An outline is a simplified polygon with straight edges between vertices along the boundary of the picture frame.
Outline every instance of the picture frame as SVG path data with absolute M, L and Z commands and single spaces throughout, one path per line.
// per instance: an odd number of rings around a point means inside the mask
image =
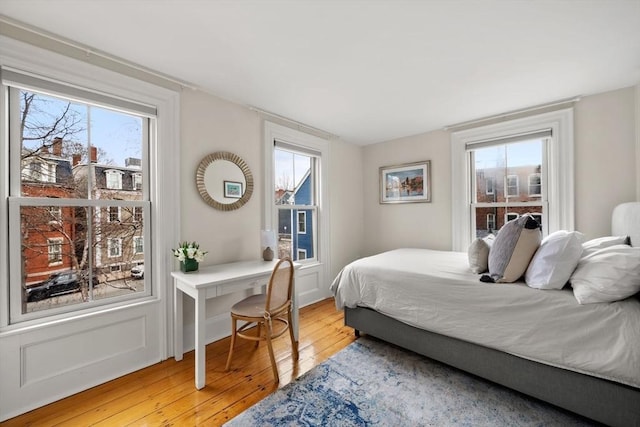
M 380 204 L 431 202 L 431 181 L 430 174 L 431 164 L 430 160 L 423 161 L 392 166 L 386 166 L 380 167 L 379 186 Z
M 229 181 L 225 180 L 223 181 L 224 189 L 224 194 L 223 192 L 225 198 L 230 198 L 239 199 L 242 197 L 243 193 L 242 189 L 243 185 L 241 182 Z

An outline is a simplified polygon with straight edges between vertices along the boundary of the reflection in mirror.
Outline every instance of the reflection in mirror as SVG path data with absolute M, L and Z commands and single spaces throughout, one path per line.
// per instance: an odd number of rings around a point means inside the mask
M 204 182 L 207 192 L 212 198 L 220 203 L 229 204 L 236 202 L 244 193 L 246 186 L 246 182 L 243 171 L 234 163 L 223 159 L 212 162 L 207 168 L 205 172 Z
M 228 211 L 237 209 L 244 205 L 251 197 L 253 189 L 253 180 L 251 172 L 244 160 L 235 154 L 227 152 L 217 152 L 208 155 L 201 161 L 196 173 L 196 182 L 199 193 L 205 202 L 217 209 Z

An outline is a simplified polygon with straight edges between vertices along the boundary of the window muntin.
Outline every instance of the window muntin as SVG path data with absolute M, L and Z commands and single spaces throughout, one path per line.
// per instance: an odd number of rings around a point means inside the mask
M 483 144 L 478 148 L 467 150 L 470 158 L 470 174 L 473 178 L 473 201 L 470 206 L 476 217 L 474 234 L 477 237 L 482 237 L 492 232 L 498 231 L 505 223 L 525 213 L 534 213 L 543 216 L 546 203 L 542 196 L 544 183 L 542 172 L 547 143 L 546 137 L 532 140 L 522 140 L 505 143 Z M 541 196 L 530 197 L 528 193 L 520 193 L 519 181 L 529 182 L 530 175 L 536 175 L 540 177 L 540 188 Z M 489 181 L 496 183 L 503 183 L 502 187 L 495 186 L 493 194 L 487 194 L 487 186 Z M 490 216 L 494 219 L 493 223 L 488 220 Z
M 316 189 L 319 160 L 317 156 L 307 153 L 297 152 L 287 148 L 281 148 L 276 145 L 274 152 L 275 161 L 274 166 L 274 197 L 278 219 L 278 254 L 279 258 L 289 256 L 298 261 L 303 250 L 307 259 L 315 259 L 317 240 L 315 235 L 317 220 Z
M 11 162 L 20 164 L 19 168 L 9 167 L 18 172 L 18 185 L 10 187 L 9 220 L 19 224 L 24 233 L 10 233 L 10 241 L 24 250 L 10 256 L 10 269 L 24 269 L 23 275 L 11 274 L 14 279 L 22 276 L 22 281 L 12 280 L 10 290 L 10 323 L 81 308 L 99 299 L 117 301 L 149 295 L 151 291 L 149 283 L 140 280 L 134 292 L 111 292 L 122 278 L 111 275 L 112 263 L 116 261 L 125 268 L 144 259 L 144 255 L 134 250 L 144 246 L 145 231 L 143 218 L 149 205 L 143 182 L 151 119 L 144 116 L 113 110 L 59 95 L 53 96 L 35 89 L 5 86 L 9 94 L 8 113 L 11 126 L 19 122 L 25 123 L 22 133 L 11 128 L 12 152 L 21 154 L 11 157 Z M 27 289 L 43 284 L 54 273 L 62 270 L 73 271 L 80 283 L 80 293 L 49 298 L 37 302 L 27 301 Z M 92 285 L 112 281 L 108 287 L 97 288 Z M 119 181 L 107 180 L 106 170 Z M 134 246 L 132 235 L 143 242 Z M 50 255 L 60 261 L 47 262 Z M 122 158 L 124 152 L 136 158 Z M 123 248 L 123 243 L 128 243 L 128 249 Z M 57 242 L 48 246 L 47 241 Z M 137 223 L 133 228 L 134 215 Z

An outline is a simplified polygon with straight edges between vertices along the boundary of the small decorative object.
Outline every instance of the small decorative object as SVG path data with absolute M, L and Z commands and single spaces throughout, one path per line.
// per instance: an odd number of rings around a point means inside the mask
M 401 203 L 424 202 L 431 202 L 430 161 L 412 163 L 396 166 L 388 166 L 380 167 L 380 203 Z
M 196 242 L 185 242 L 187 241 L 179 243 L 178 249 L 172 249 L 174 255 L 180 262 L 180 269 L 184 272 L 197 271 L 199 266 L 199 262 L 202 262 L 207 252 L 201 250 Z
M 261 235 L 261 244 L 264 249 L 263 252 L 263 259 L 266 261 L 272 261 L 274 257 L 274 249 L 276 245 L 276 239 L 275 232 L 271 230 L 262 230 Z

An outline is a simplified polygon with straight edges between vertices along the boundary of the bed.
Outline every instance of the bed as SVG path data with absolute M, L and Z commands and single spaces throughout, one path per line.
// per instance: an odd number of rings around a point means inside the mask
M 469 268 L 467 253 L 404 248 L 353 261 L 338 274 L 331 286 L 338 308 L 344 309 L 346 325 L 355 329 L 357 335 L 363 332 L 600 422 L 615 426 L 640 426 L 640 298 L 638 294 L 610 303 L 579 304 L 570 286 L 555 290 L 532 289 L 522 281 L 511 283 L 484 283 Z M 631 245 L 640 246 L 640 203 L 626 203 L 615 208 L 612 218 L 612 236 L 629 236 Z

